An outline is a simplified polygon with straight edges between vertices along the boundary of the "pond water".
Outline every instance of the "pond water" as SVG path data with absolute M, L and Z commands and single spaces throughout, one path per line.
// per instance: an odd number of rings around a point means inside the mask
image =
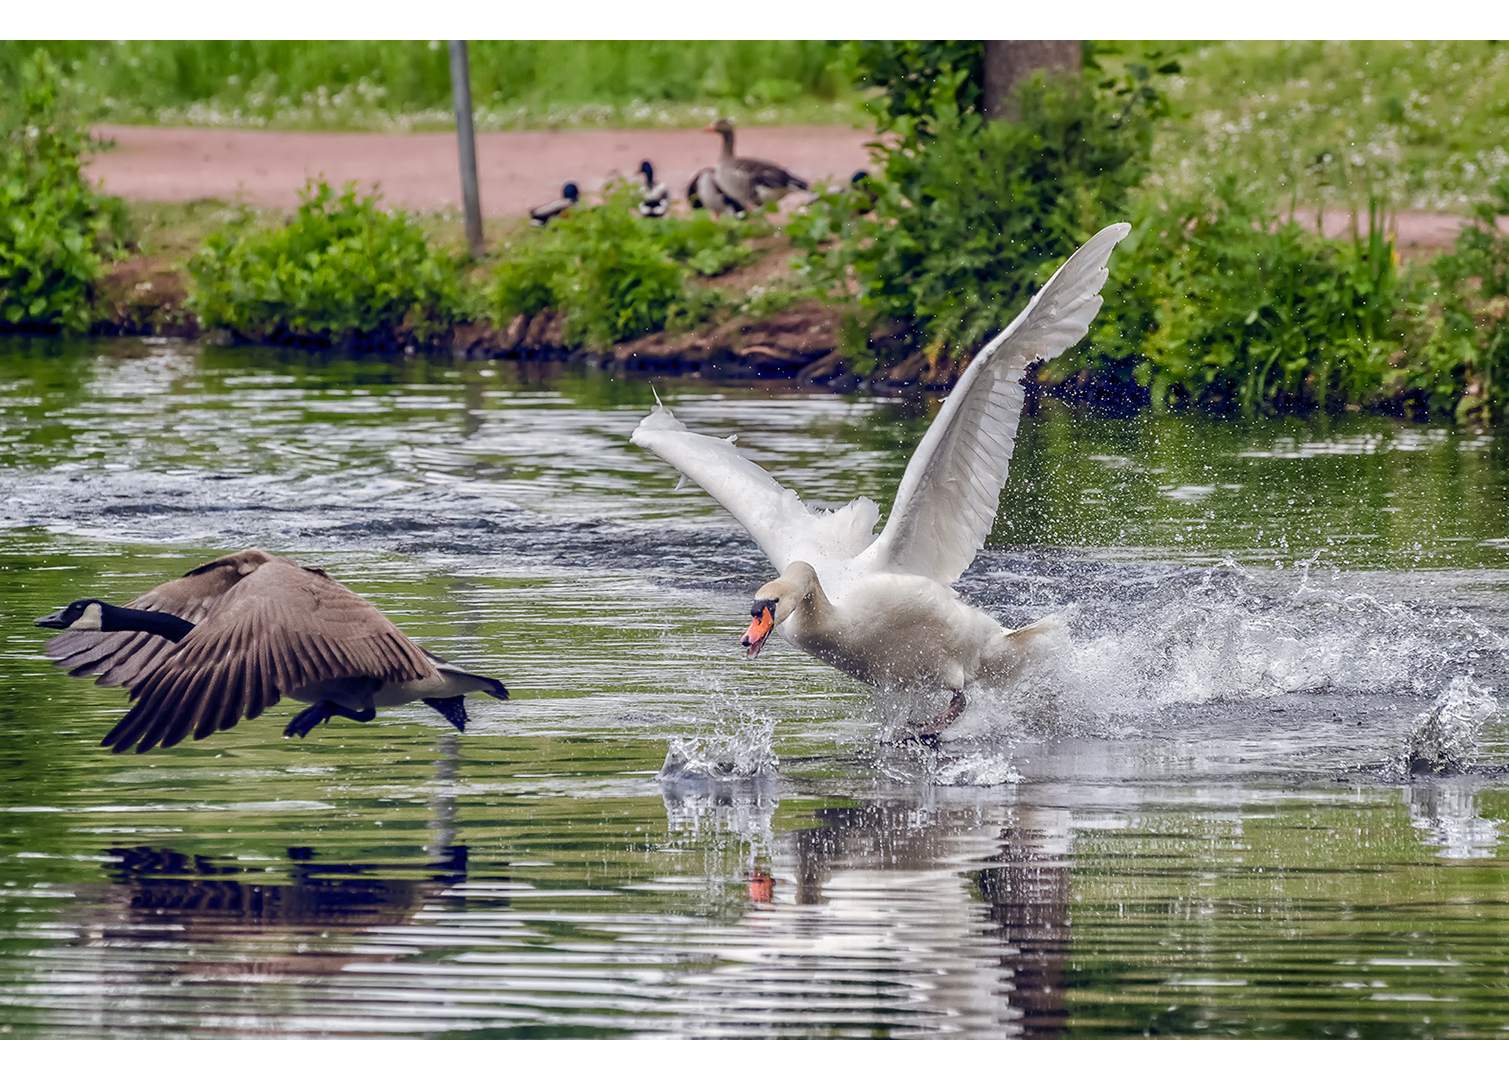
M 1070 641 L 1020 688 L 976 701 L 938 749 L 887 745 L 881 736 L 920 703 L 886 699 L 777 641 L 751 662 L 738 646 L 752 592 L 773 572 L 732 518 L 627 438 L 652 401 L 650 383 L 578 368 L 220 350 L 147 340 L 72 345 L 0 338 L 0 1029 L 17 1036 L 267 1035 L 1496 1036 L 1509 1028 L 1509 777 L 1500 695 L 1509 685 L 1509 488 L 1505 444 L 1485 434 L 1364 417 L 1245 420 L 1098 416 L 1047 403 L 1025 421 L 995 534 L 958 589 L 1008 625 L 1066 610 Z M 96 745 L 126 707 L 126 695 L 52 670 L 33 618 L 82 595 L 122 601 L 215 555 L 255 544 L 328 569 L 440 655 L 508 682 L 513 701 L 473 698 L 465 735 L 421 705 L 283 740 L 290 704 L 208 740 L 117 757 Z M 865 493 L 886 505 L 937 404 L 668 380 L 655 386 L 688 425 L 738 444 L 803 497 L 833 506 Z

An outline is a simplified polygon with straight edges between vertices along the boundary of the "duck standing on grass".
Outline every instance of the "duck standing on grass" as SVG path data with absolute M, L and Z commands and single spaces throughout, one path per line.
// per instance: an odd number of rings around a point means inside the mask
M 101 743 L 117 752 L 173 746 L 191 733 L 196 740 L 235 726 L 242 717 L 255 718 L 286 695 L 311 705 L 291 719 L 283 734 L 302 736 L 334 715 L 369 722 L 378 708 L 423 701 L 463 732 L 467 719 L 464 696 L 477 691 L 505 700 L 509 692 L 500 681 L 461 670 L 414 643 L 371 603 L 319 571 L 254 548 L 211 561 L 119 607 L 96 599 L 82 599 L 36 621 L 36 625 L 66 631 L 47 643 L 46 654 L 76 678 L 94 676 L 100 686 L 126 685 L 135 704 Z
M 1082 339 L 1099 308 L 1111 250 L 1131 231 L 1125 223 L 1105 227 L 1067 260 L 1010 324 L 974 357 L 921 440 L 904 472 L 887 525 L 875 536 L 880 508 L 866 497 L 831 512 L 808 507 L 727 441 L 691 432 L 660 404 L 636 428 L 630 441 L 662 458 L 723 505 L 753 537 L 780 574 L 755 592 L 750 623 L 740 642 L 753 659 L 774 631 L 816 658 L 884 691 L 948 691 L 949 706 L 910 733 L 921 742 L 935 740 L 965 709 L 967 688 L 1013 680 L 1028 657 L 1032 642 L 1063 625 L 1056 617 L 1009 631 L 984 612 L 964 603 L 950 587 L 970 565 L 991 531 L 1007 474 L 1025 394 L 1021 380 L 1033 362 L 1056 357 Z
M 576 205 L 579 200 L 579 189 L 574 183 L 568 182 L 563 187 L 561 197 L 536 207 L 530 213 L 532 224 L 539 226 L 543 226 L 550 220 Z
M 688 202 L 692 209 L 707 208 L 715 218 L 727 213 L 741 215 L 745 213 L 745 206 L 729 197 L 718 185 L 715 176 L 715 167 L 704 167 L 693 176 L 687 191 Z
M 656 182 L 653 167 L 650 161 L 644 159 L 638 168 L 644 177 L 644 196 L 639 205 L 639 211 L 643 216 L 657 218 L 665 216 L 670 206 L 670 198 L 667 186 L 664 181 Z
M 714 175 L 717 184 L 727 197 L 746 206 L 761 206 L 777 201 L 792 189 L 807 190 L 808 184 L 778 165 L 759 159 L 736 157 L 734 153 L 735 134 L 733 124 L 724 117 L 705 128 L 705 132 L 721 134 L 722 148 Z

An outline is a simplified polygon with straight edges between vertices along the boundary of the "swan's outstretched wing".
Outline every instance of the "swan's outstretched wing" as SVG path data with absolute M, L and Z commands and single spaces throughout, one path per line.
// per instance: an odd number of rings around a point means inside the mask
M 990 532 L 1007 474 L 1024 398 L 1021 377 L 1034 360 L 1055 358 L 1083 337 L 1102 302 L 1099 292 L 1106 281 L 1109 253 L 1131 230 L 1121 222 L 1101 230 L 1065 263 L 1009 326 L 975 356 L 913 454 L 902 479 L 890 517 L 867 557 L 876 569 L 922 575 L 950 585 L 969 566 Z
M 863 497 L 834 512 L 806 507 L 794 493 L 782 487 L 760 467 L 740 454 L 730 442 L 690 432 L 665 406 L 657 405 L 635 430 L 630 441 L 662 458 L 714 498 L 743 525 L 781 574 L 796 559 L 813 562 L 831 558 L 852 558 L 872 542 L 879 509 L 874 502 Z

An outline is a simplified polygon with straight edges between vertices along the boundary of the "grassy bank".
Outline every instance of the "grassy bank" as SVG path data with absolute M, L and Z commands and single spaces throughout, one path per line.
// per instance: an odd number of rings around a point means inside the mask
M 1087 342 L 1038 374 L 1047 385 L 1164 408 L 1195 406 L 1218 410 L 1389 409 L 1483 423 L 1509 414 L 1509 243 L 1494 215 L 1509 213 L 1509 179 L 1484 158 L 1471 224 L 1450 253 L 1402 267 L 1387 231 L 1387 190 L 1364 201 L 1371 224 L 1355 237 L 1324 239 L 1282 213 L 1308 191 L 1324 198 L 1372 173 L 1299 169 L 1279 154 L 1263 175 L 1237 149 L 1217 167 L 1185 174 L 1168 155 L 1182 123 L 1180 101 L 1204 92 L 1177 52 L 1094 52 L 1083 76 L 1034 79 L 1021 89 L 1019 121 L 986 123 L 978 108 L 978 44 L 939 42 L 920 49 L 898 42 L 847 47 L 836 63 L 866 93 L 885 140 L 861 189 L 821 193 L 779 226 L 763 212 L 716 222 L 704 212 L 652 221 L 637 214 L 635 188 L 619 186 L 540 229 L 512 222 L 481 263 L 464 255 L 455 223 L 382 209 L 368 193 L 311 185 L 298 212 L 285 217 L 239 207 L 124 209 L 81 182 L 77 160 L 87 149 L 73 83 L 44 59 L 22 72 L 21 111 L 8 115 L 6 236 L 1 238 L 0 314 L 11 328 L 178 332 L 201 328 L 238 340 L 322 347 L 440 349 L 500 357 L 584 349 L 624 366 L 654 369 L 689 365 L 801 377 L 838 386 L 948 385 L 983 341 L 1013 315 L 1064 258 L 1108 220 L 1130 219 L 1135 229 L 1113 260 L 1105 310 Z M 1320 48 L 1285 86 L 1345 60 Z M 1295 138 L 1324 139 L 1330 119 L 1300 126 L 1297 105 L 1289 113 Z M 1460 54 L 1427 52 L 1423 70 L 1436 71 Z M 1498 61 L 1481 51 L 1484 85 Z
M 1177 57 L 1182 70 L 1169 80 L 1170 115 L 1160 127 L 1152 182 L 1182 192 L 1218 168 L 1229 168 L 1305 205 L 1366 207 L 1370 193 L 1396 208 L 1467 211 L 1509 163 L 1509 47 L 1502 42 L 1091 42 L 1091 46 Z M 447 55 L 442 42 L 139 41 L 45 43 L 62 67 L 63 88 L 87 119 L 105 122 L 327 130 L 447 129 L 452 123 Z M 686 126 L 727 114 L 740 123 L 853 122 L 867 118 L 845 45 L 829 42 L 557 42 L 472 42 L 471 58 L 478 129 L 577 126 Z M 14 93 L 36 43 L 0 41 L 0 94 Z
M 454 126 L 447 50 L 444 42 L 354 41 L 80 41 L 42 43 L 61 65 L 65 89 L 88 119 L 115 123 L 255 127 L 315 130 L 440 130 Z M 744 123 L 846 122 L 863 117 L 857 96 L 835 65 L 837 53 L 826 43 L 795 41 L 477 41 L 469 45 L 476 128 L 483 131 L 525 127 L 681 127 L 729 114 Z M 0 42 L 0 90 L 19 85 L 21 67 L 38 42 Z
M 1172 191 L 1190 191 L 1218 166 L 1263 182 L 1265 187 L 1304 206 L 1366 206 L 1370 195 L 1394 207 L 1469 213 L 1472 204 L 1486 197 L 1495 177 L 1509 167 L 1509 45 L 1501 41 L 1269 42 L 1192 43 L 1178 48 L 1182 72 L 1170 79 L 1169 94 L 1176 117 L 1160 133 L 1154 156 L 1158 183 Z

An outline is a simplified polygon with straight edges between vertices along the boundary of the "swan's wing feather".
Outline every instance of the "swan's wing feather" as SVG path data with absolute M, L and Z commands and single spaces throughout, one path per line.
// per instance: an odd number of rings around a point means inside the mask
M 796 558 L 810 562 L 827 558 L 852 558 L 872 542 L 879 507 L 863 497 L 834 512 L 804 506 L 796 494 L 785 488 L 727 441 L 691 432 L 666 408 L 658 404 L 634 431 L 630 441 L 660 457 L 709 494 L 741 523 L 781 574 Z
M 1025 394 L 1020 380 L 1035 360 L 1055 358 L 1082 338 L 1102 303 L 1099 293 L 1107 277 L 1106 263 L 1113 247 L 1130 232 L 1130 225 L 1121 222 L 1101 230 L 1063 264 L 1010 325 L 979 352 L 959 380 L 907 466 L 888 522 L 871 550 L 876 569 L 923 575 L 949 585 L 968 567 L 990 533 L 1007 474 Z

